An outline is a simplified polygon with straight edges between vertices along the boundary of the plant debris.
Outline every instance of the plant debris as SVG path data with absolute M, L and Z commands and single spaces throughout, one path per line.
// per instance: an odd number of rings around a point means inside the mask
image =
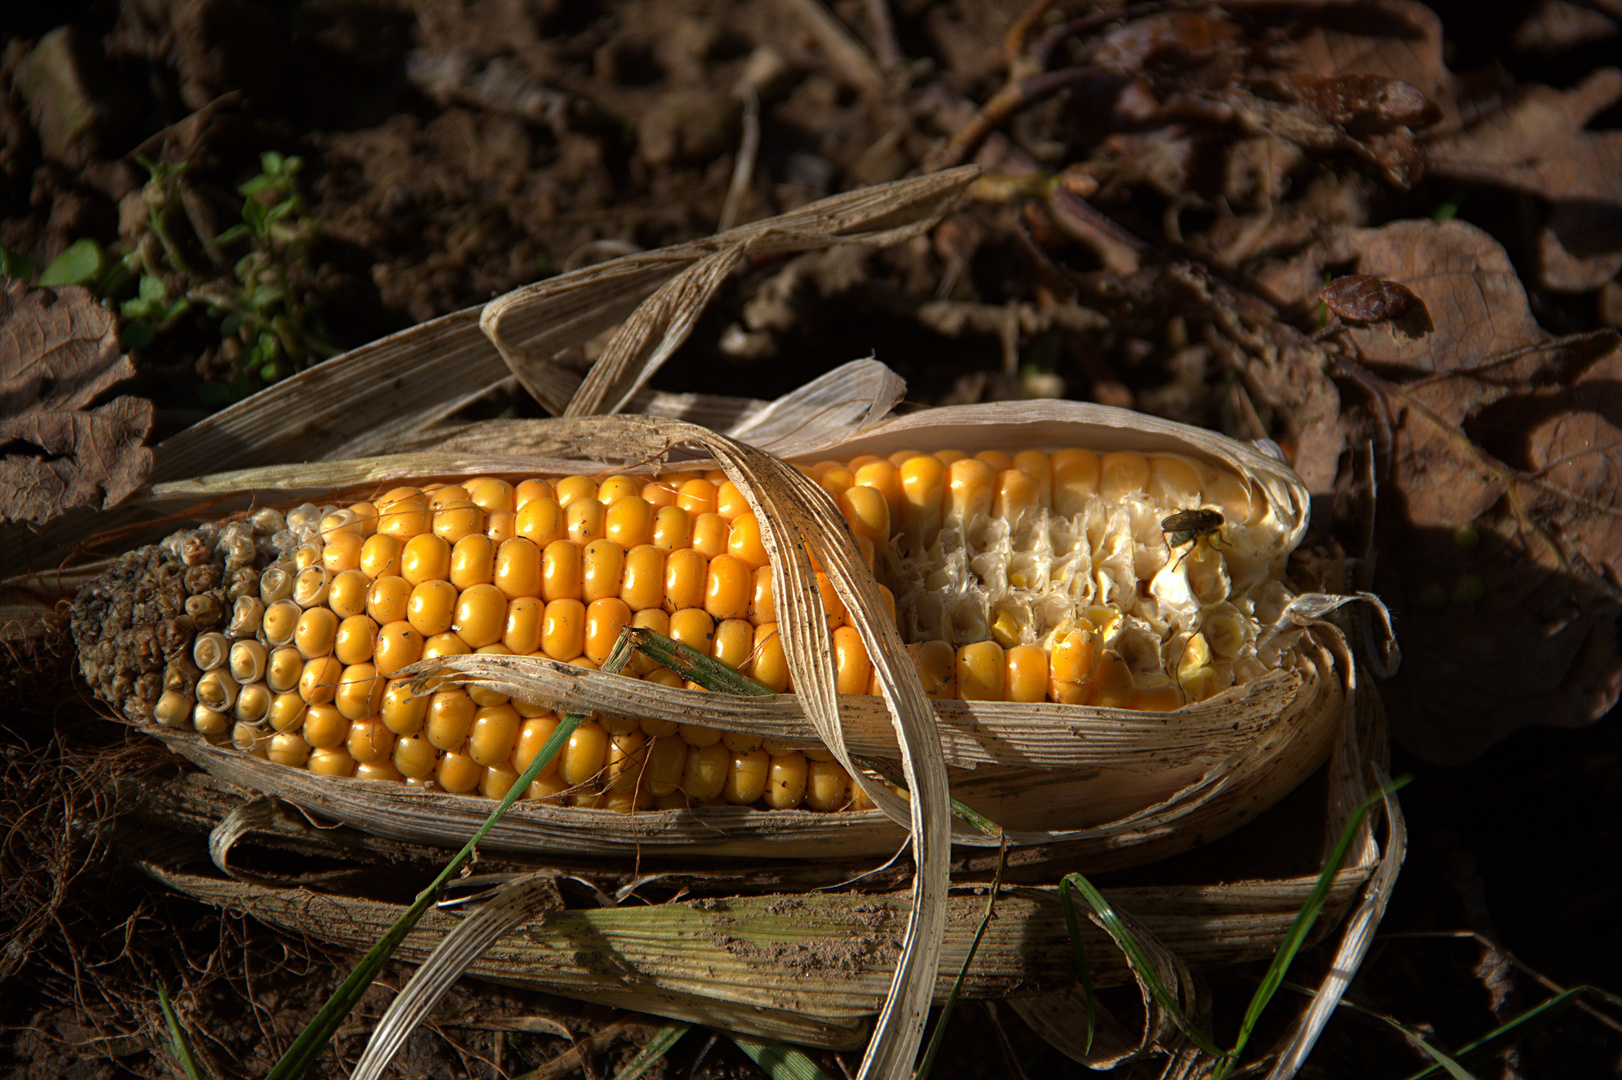
M 95 404 L 109 389 L 135 375 L 134 364 L 118 347 L 117 318 L 99 305 L 85 288 L 31 289 L 15 278 L 6 280 L 0 296 L 0 443 L 10 450 L 0 462 L 0 521 L 44 522 L 78 506 L 115 506 L 143 483 L 152 469 L 152 453 L 143 443 L 153 423 L 153 403 L 130 395 Z M 32 452 L 14 452 L 20 442 Z

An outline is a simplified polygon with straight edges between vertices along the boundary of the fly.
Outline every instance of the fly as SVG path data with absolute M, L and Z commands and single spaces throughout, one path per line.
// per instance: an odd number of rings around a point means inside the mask
M 1217 535 L 1225 520 L 1218 511 L 1207 509 L 1192 509 L 1177 512 L 1163 519 L 1161 525 L 1166 535 L 1169 550 L 1188 544 L 1197 543 L 1200 539 Z M 1187 556 L 1185 551 L 1178 561 Z

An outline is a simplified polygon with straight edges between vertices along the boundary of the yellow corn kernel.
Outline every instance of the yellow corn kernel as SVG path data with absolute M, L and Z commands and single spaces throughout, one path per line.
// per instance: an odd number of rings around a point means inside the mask
M 487 513 L 498 512 L 511 512 L 516 509 L 515 490 L 512 484 L 502 480 L 493 478 L 483 478 L 475 482 L 471 481 L 466 485 L 469 499 Z
M 340 662 L 347 665 L 363 663 L 371 660 L 374 654 L 379 628 L 376 622 L 365 614 L 353 614 L 339 623 L 334 639 L 333 654 Z
M 850 801 L 851 780 L 845 770 L 836 761 L 808 759 L 804 794 L 805 804 L 811 810 L 822 812 L 838 811 Z
M 406 619 L 412 586 L 400 576 L 377 577 L 372 583 L 367 593 L 366 612 L 379 626 Z
M 334 702 L 337 711 L 348 720 L 364 720 L 380 712 L 386 681 L 380 677 L 375 666 L 369 663 L 358 663 L 346 666 L 342 671 Z
M 1180 708 L 1186 701 L 1186 694 L 1177 686 L 1168 681 L 1135 686 L 1128 707 L 1136 711 L 1170 712 Z
M 372 763 L 357 763 L 354 778 L 362 780 L 370 780 L 394 783 L 401 783 L 405 779 L 391 759 L 387 761 Z
M 644 543 L 626 551 L 618 595 L 632 612 L 636 612 L 659 607 L 663 600 L 665 580 L 666 556 L 664 551 L 654 545 Z
M 1169 455 L 1153 455 L 1148 458 L 1150 474 L 1147 490 L 1149 497 L 1163 507 L 1198 507 L 1202 501 L 1202 482 L 1199 472 L 1192 463 L 1183 458 Z
M 377 764 L 390 760 L 396 736 L 378 716 L 353 721 L 350 726 L 345 745 L 351 757 L 359 764 Z
M 458 592 L 448 580 L 441 578 L 424 581 L 414 587 L 407 605 L 407 621 L 425 637 L 433 637 L 450 629 L 455 616 Z
M 309 659 L 330 654 L 335 641 L 339 618 L 329 609 L 322 607 L 312 607 L 303 612 L 294 628 L 293 643 L 303 657 Z
M 469 494 L 467 488 L 458 483 L 449 483 L 438 482 L 425 485 L 424 490 L 430 506 L 436 509 L 449 503 L 468 500 Z
M 540 577 L 540 597 L 548 602 L 564 599 L 581 599 L 583 595 L 583 568 L 581 546 L 570 540 L 557 540 L 546 546 L 542 553 Z
M 768 807 L 778 810 L 796 809 L 804 800 L 808 784 L 808 762 L 803 752 L 795 751 L 785 754 L 771 756 L 763 798 Z
M 574 787 L 593 782 L 603 770 L 607 762 L 609 737 L 603 726 L 595 721 L 588 720 L 581 723 L 569 737 L 561 756 L 559 775 L 569 786 Z
M 727 801 L 735 805 L 749 805 L 759 801 L 764 794 L 769 780 L 771 759 L 764 749 L 756 749 L 749 753 L 730 753 L 724 786 L 721 793 Z
M 625 550 L 651 543 L 653 535 L 654 507 L 638 494 L 625 495 L 608 504 L 605 538 Z
M 516 534 L 516 514 L 512 511 L 504 511 L 499 510 L 487 512 L 485 535 L 497 547 L 508 540 L 514 538 Z
M 740 515 L 752 512 L 747 499 L 730 479 L 718 483 L 716 502 L 716 512 L 731 524 Z
M 336 575 L 330 585 L 326 603 L 341 620 L 365 612 L 372 581 L 361 570 L 347 570 Z
M 1091 450 L 1075 448 L 1056 451 L 1051 456 L 1054 512 L 1066 517 L 1072 517 L 1084 511 L 1088 502 L 1098 492 L 1101 474 L 1101 464 L 1099 456 Z
M 752 597 L 753 570 L 742 560 L 723 552 L 709 559 L 703 606 L 715 620 L 747 618 Z
M 829 629 L 833 631 L 848 623 L 848 611 L 828 576 L 820 570 L 816 572 L 816 580 L 823 604 Z
M 573 502 L 583 498 L 597 499 L 599 488 L 597 482 L 589 477 L 576 475 L 565 477 L 554 482 L 555 496 L 558 502 L 566 508 Z
M 268 660 L 268 653 L 264 646 L 255 640 L 247 639 L 234 642 L 230 648 L 227 667 L 233 679 L 240 685 L 247 685 L 258 681 L 263 678 Z
M 428 581 L 449 579 L 451 546 L 444 538 L 431 533 L 424 533 L 412 538 L 405 544 L 401 554 L 401 576 L 409 583 L 416 586 Z
M 696 550 L 685 548 L 671 551 L 666 558 L 663 607 L 668 613 L 680 609 L 701 607 L 708 578 L 708 559 Z
M 271 737 L 266 756 L 273 763 L 295 768 L 303 767 L 309 756 L 311 748 L 297 732 L 281 732 Z
M 555 489 L 549 481 L 538 478 L 529 478 L 520 482 L 514 489 L 514 510 L 521 510 L 526 504 L 537 499 L 555 499 Z
M 914 551 L 921 550 L 934 540 L 942 524 L 946 481 L 946 465 L 937 457 L 921 454 L 907 459 L 898 467 L 902 498 L 899 533 L 906 548 Z
M 507 604 L 502 638 L 502 642 L 510 652 L 516 655 L 527 655 L 538 650 L 540 645 L 545 604 L 536 597 L 522 596 L 512 600 Z
M 541 801 L 551 805 L 562 805 L 566 799 L 563 793 L 567 791 L 569 786 L 556 774 L 534 780 L 521 798 Z
M 1044 509 L 1050 509 L 1052 504 L 1052 475 L 1049 455 L 1041 451 L 1031 450 L 1017 451 L 1013 456 L 1013 467 L 1027 473 L 1035 483 L 1037 491 L 1036 497 L 1037 505 Z
M 753 513 L 743 512 L 732 518 L 727 544 L 727 554 L 739 560 L 752 570 L 766 566 L 769 561 L 761 535 L 759 524 Z
M 1094 707 L 1124 709 L 1129 707 L 1134 690 L 1133 676 L 1125 660 L 1116 651 L 1107 649 L 1100 655 L 1093 694 L 1089 703 Z
M 1151 476 L 1149 461 L 1141 454 L 1129 451 L 1121 451 L 1104 455 L 1100 463 L 1099 494 L 1109 502 L 1118 502 L 1130 495 L 1140 495 L 1145 492 Z
M 448 578 L 456 588 L 464 590 L 476 585 L 489 584 L 493 581 L 495 546 L 487 536 L 480 533 L 465 536 L 458 540 L 451 550 Z
M 956 652 L 947 641 L 927 641 L 908 645 L 907 649 L 927 697 L 939 699 L 953 699 L 957 697 Z
M 583 547 L 591 542 L 605 537 L 606 527 L 606 509 L 601 502 L 594 498 L 577 498 L 565 507 L 566 533 L 568 538 Z
M 335 657 L 325 656 L 307 660 L 301 672 L 298 683 L 298 693 L 308 704 L 330 704 L 334 699 L 344 667 Z
M 983 641 L 963 646 L 957 650 L 956 665 L 957 696 L 963 700 L 1000 701 L 1004 699 L 1005 674 L 1006 668 L 1002 647 L 991 641 Z
M 432 527 L 433 517 L 426 501 L 414 499 L 404 499 L 393 502 L 380 503 L 376 534 L 391 536 L 403 544 L 415 536 L 429 533 Z
M 463 751 L 448 751 L 439 758 L 434 774 L 436 783 L 446 791 L 457 794 L 466 794 L 476 791 L 484 769 Z
M 688 754 L 688 745 L 678 738 L 658 737 L 650 740 L 646 745 L 646 763 L 642 778 L 650 792 L 656 797 L 667 795 L 678 790 L 681 785 Z
M 641 490 L 645 483 L 642 479 L 625 474 L 617 474 L 608 477 L 601 482 L 596 496 L 607 508 L 622 497 L 633 496 L 640 497 Z
M 680 786 L 689 800 L 695 804 L 707 802 L 721 795 L 728 782 L 732 755 L 718 742 L 709 746 L 688 748 Z
M 354 775 L 356 763 L 350 754 L 342 747 L 312 749 L 305 767 L 311 772 L 323 775 L 346 778 Z
M 485 767 L 481 776 L 478 788 L 480 795 L 488 799 L 503 799 L 519 777 L 518 771 L 511 767 L 510 763 L 505 762 L 495 765 Z
M 512 755 L 513 765 L 520 773 L 527 769 L 542 748 L 558 727 L 559 721 L 555 715 L 548 713 L 543 715 L 524 719 L 518 731 Z M 559 752 L 551 757 L 547 764 L 543 766 L 538 775 L 542 778 L 556 776 L 562 756 Z
M 836 677 L 837 693 L 844 695 L 858 695 L 866 693 L 871 680 L 873 666 L 859 632 L 854 627 L 846 625 L 835 629 L 833 637 L 836 666 Z
M 343 745 L 348 737 L 350 722 L 333 704 L 312 704 L 306 708 L 301 733 L 304 741 L 315 749 L 332 749 Z
M 715 483 L 706 479 L 695 479 L 684 482 L 679 488 L 676 505 L 695 518 L 701 515 L 716 513 L 718 505 L 718 489 Z
M 748 614 L 749 621 L 757 626 L 776 622 L 772 575 L 770 567 L 760 567 L 754 572 L 752 597 Z
M 877 488 L 861 485 L 853 485 L 844 490 L 839 497 L 838 503 L 842 514 L 856 537 L 869 539 L 877 547 L 882 547 L 889 542 L 891 524 L 889 503 Z
M 422 658 L 427 636 L 404 620 L 396 620 L 378 628 L 372 661 L 383 676 L 390 676 Z
M 584 649 L 585 637 L 585 606 L 577 599 L 559 599 L 548 603 L 544 611 L 540 646 L 549 658 L 562 661 L 570 661 L 581 655 Z
M 762 624 L 755 628 L 752 651 L 745 673 L 777 693 L 786 692 L 790 684 L 790 676 L 780 634 L 776 622 Z
M 497 766 L 508 760 L 513 754 L 522 722 L 517 710 L 508 703 L 477 708 L 467 736 L 467 751 L 474 761 L 483 766 Z
M 515 537 L 501 543 L 496 551 L 492 572 L 492 582 L 510 600 L 522 597 L 539 597 L 541 593 L 541 550 L 530 540 L 520 537 Z
M 306 705 L 302 697 L 295 691 L 277 693 L 272 699 L 266 715 L 266 722 L 274 731 L 288 731 L 295 730 L 301 726 Z
M 997 486 L 998 472 L 987 462 L 974 458 L 964 458 L 951 463 L 946 472 L 947 495 L 943 512 L 943 524 L 965 535 L 978 536 L 991 513 Z
M 505 597 L 493 584 L 477 584 L 462 590 L 456 602 L 450 627 L 474 650 L 500 641 L 504 630 L 508 604 Z
M 670 637 L 706 656 L 712 655 L 715 627 L 714 619 L 703 608 L 689 607 L 674 611 L 670 617 Z
M 997 474 L 991 511 L 993 515 L 1015 525 L 1028 520 L 1041 506 L 1041 486 L 1031 474 L 1017 467 Z
M 326 541 L 322 554 L 322 565 L 329 573 L 336 575 L 344 571 L 358 569 L 361 559 L 361 552 L 365 542 L 359 535 L 352 533 L 341 533 Z
M 274 646 L 286 645 L 291 642 L 303 609 L 291 599 L 275 601 L 267 607 L 262 618 L 261 628 L 268 644 Z
M 651 542 L 666 553 L 692 547 L 693 520 L 684 510 L 673 504 L 667 504 L 656 509 Z
M 598 600 L 619 595 L 622 584 L 625 556 L 624 549 L 612 541 L 605 538 L 588 543 L 582 552 L 582 601 L 588 605 Z
M 348 510 L 355 515 L 355 520 L 359 527 L 359 534 L 364 538 L 369 538 L 375 534 L 378 515 L 376 505 L 369 501 L 359 501 L 348 506 Z
M 246 723 L 257 723 L 263 720 L 268 712 L 273 695 L 264 683 L 251 683 L 240 686 L 232 713 L 234 720 Z M 164 696 L 176 693 L 170 690 Z
M 456 749 L 465 743 L 473 723 L 476 707 L 465 691 L 458 688 L 437 691 L 429 697 L 422 734 L 436 748 L 442 750 Z
M 1061 704 L 1086 705 L 1091 700 L 1098 661 L 1096 638 L 1091 631 L 1078 629 L 1071 631 L 1053 645 L 1049 659 L 1049 675 L 1048 698 Z
M 472 650 L 460 636 L 453 631 L 448 631 L 444 633 L 431 636 L 424 641 L 422 659 L 431 659 L 448 656 L 471 654 Z
M 1005 658 L 1005 677 L 1004 688 L 1005 700 L 1016 702 L 1041 702 L 1047 699 L 1049 679 L 1049 662 L 1047 653 L 1037 645 L 1016 645 L 1006 651 Z
M 637 790 L 642 784 L 644 770 L 647 764 L 647 737 L 638 730 L 616 733 L 610 735 L 607 763 L 606 786 L 610 791 L 629 792 Z
M 233 707 L 240 686 L 226 669 L 216 669 L 203 674 L 197 683 L 195 692 L 199 703 L 202 707 L 218 712 L 225 712 Z
M 275 693 L 286 693 L 296 689 L 299 677 L 302 673 L 305 661 L 296 648 L 289 645 L 271 650 L 267 657 L 265 679 L 268 687 Z
M 706 513 L 694 517 L 691 542 L 692 549 L 709 558 L 726 553 L 730 535 L 730 525 L 716 513 Z
M 567 536 L 565 511 L 559 502 L 549 497 L 539 497 L 521 506 L 517 512 L 515 520 L 516 535 L 527 540 L 543 550 L 549 545 Z
M 593 601 L 585 610 L 584 654 L 598 664 L 604 663 L 617 641 L 622 630 L 631 623 L 632 614 L 627 604 L 616 596 L 610 596 Z
M 735 670 L 742 670 L 752 653 L 754 638 L 754 628 L 747 620 L 736 618 L 718 620 L 712 645 L 712 657 Z

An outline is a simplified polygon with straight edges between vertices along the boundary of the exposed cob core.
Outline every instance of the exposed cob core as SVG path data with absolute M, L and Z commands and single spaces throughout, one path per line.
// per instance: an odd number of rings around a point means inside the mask
M 719 472 L 666 474 L 655 481 L 619 474 L 399 487 L 344 507 L 304 505 L 183 532 L 123 560 L 75 602 L 74 626 L 87 681 L 132 720 L 194 730 L 274 762 L 325 774 L 428 785 L 459 793 L 505 794 L 559 721 L 549 708 L 476 688 L 443 687 L 415 699 L 397 672 L 420 659 L 473 652 L 531 655 L 596 668 L 626 625 L 652 627 L 783 692 L 792 689 L 777 630 L 770 572 L 758 525 L 740 492 Z M 1065 451 L 898 453 L 806 468 L 834 498 L 885 591 L 930 696 L 1169 711 L 1263 673 L 1255 632 L 1288 598 L 1278 579 L 1270 514 L 1238 476 L 1181 456 Z M 723 803 L 836 811 L 861 793 L 825 751 L 801 752 L 696 724 L 597 715 L 581 726 L 526 796 L 619 810 Z M 870 659 L 831 587 L 823 580 L 841 694 L 877 693 Z M 1161 523 L 1169 514 L 1203 507 L 1220 526 L 1173 546 Z M 679 686 L 674 673 L 639 657 L 627 674 Z

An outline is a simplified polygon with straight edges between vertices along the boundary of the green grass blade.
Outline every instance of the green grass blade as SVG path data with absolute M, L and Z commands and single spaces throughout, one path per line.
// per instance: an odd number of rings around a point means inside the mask
M 1578 996 L 1595 991 L 1591 986 L 1578 986 L 1566 990 L 1531 1008 L 1495 1028 L 1480 1038 L 1458 1049 L 1455 1053 L 1456 1057 L 1463 1058 L 1484 1049 L 1492 1043 L 1527 1023 L 1549 1013 L 1561 1010 Z M 1439 1058 L 1438 1064 L 1430 1066 L 1412 1075 L 1408 1080 L 1420 1080 L 1433 1074 L 1439 1067 L 1448 1068 Z M 1457 1077 L 1457 1073 L 1450 1067 L 1448 1071 Z M 1427 1051 L 1433 1049 L 1427 1045 Z M 1463 1073 L 1467 1077 L 1471 1074 Z
M 644 1048 L 621 1070 L 615 1075 L 614 1080 L 637 1080 L 650 1068 L 664 1057 L 669 1051 L 690 1029 L 690 1025 L 682 1022 L 671 1022 L 660 1029 Z
M 1236 1064 L 1262 1013 L 1275 994 L 1326 902 L 1335 877 L 1344 863 L 1354 837 L 1370 810 L 1410 781 L 1410 776 L 1395 781 L 1390 788 L 1371 794 L 1363 800 L 1338 838 L 1311 893 L 1289 928 L 1248 1007 L 1233 1048 L 1223 1063 L 1218 1066 L 1215 1076 L 1219 1080 Z
M 729 1036 L 740 1049 L 748 1056 L 773 1080 L 829 1080 L 826 1073 L 808 1056 L 798 1048 L 734 1033 Z
M 1071 892 L 1072 887 L 1068 879 L 1062 879 L 1059 885 L 1062 911 L 1067 932 L 1077 964 L 1078 977 L 1082 987 L 1086 1012 L 1086 1027 L 1085 1048 L 1090 1053 L 1095 1035 L 1096 1023 L 1096 1008 L 1090 971 Z
M 648 629 L 632 627 L 628 629 L 633 647 L 655 661 L 669 668 L 685 680 L 693 682 L 712 692 L 751 696 L 773 695 L 774 691 L 740 672 L 679 642 Z
M 267 1075 L 266 1080 L 294 1080 L 304 1074 L 400 944 L 435 902 L 442 888 L 460 871 L 478 844 L 526 790 L 586 717 L 578 713 L 565 716 L 522 775 L 515 781 L 497 807 L 436 878 L 367 953 Z M 630 658 L 624 632 L 600 670 L 617 675 Z
M 923 1057 L 914 1074 L 915 1080 L 925 1080 L 930 1074 L 966 977 L 992 917 L 1000 888 L 1001 878 L 1006 865 L 1007 842 L 1004 836 L 999 849 L 999 860 L 990 889 L 985 911 L 970 945 L 959 973 L 942 1007 Z
M 161 985 L 158 989 L 159 1003 L 170 1035 L 172 1051 L 183 1070 L 188 1080 L 201 1080 L 201 1073 L 192 1050 L 165 989 Z
M 1141 979 L 1153 998 L 1187 1037 L 1206 1053 L 1218 1058 L 1224 1056 L 1211 1039 L 1198 1029 L 1183 1012 L 1176 999 L 1157 976 L 1150 958 L 1106 898 L 1080 873 L 1071 873 L 1061 881 L 1061 895 L 1067 882 L 1080 894 L 1098 918 L 1102 928 L 1122 951 L 1134 973 Z

